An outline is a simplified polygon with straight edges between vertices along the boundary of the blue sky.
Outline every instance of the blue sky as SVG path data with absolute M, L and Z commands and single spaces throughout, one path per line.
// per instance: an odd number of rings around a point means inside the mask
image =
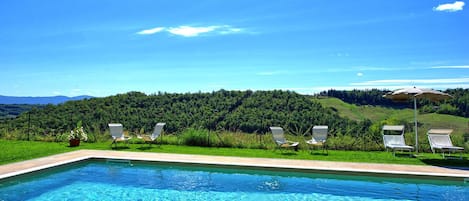
M 317 0 L 267 1 L 235 0 L 230 1 L 214 0 L 163 0 L 159 1 L 147 0 L 124 1 L 108 0 L 53 1 L 21 0 L 1 0 L 0 5 L 0 94 L 14 96 L 47 96 L 60 95 L 73 96 L 80 95 L 105 96 L 132 91 L 138 91 L 150 94 L 160 91 L 178 93 L 220 90 L 269 90 L 273 89 L 292 90 L 304 94 L 311 94 L 330 89 L 393 89 L 412 86 L 440 89 L 469 87 L 469 15 L 465 1 L 414 0 L 378 1 L 374 0 L 336 1 Z

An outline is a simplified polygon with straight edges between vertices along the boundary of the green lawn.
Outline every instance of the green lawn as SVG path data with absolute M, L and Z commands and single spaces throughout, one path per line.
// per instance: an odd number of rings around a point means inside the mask
M 130 144 L 127 148 L 120 143 L 118 149 L 113 150 L 118 151 L 151 152 L 160 153 L 169 153 L 192 154 L 223 156 L 254 157 L 271 158 L 299 159 L 314 160 L 353 162 L 379 163 L 398 164 L 431 165 L 441 165 L 450 166 L 469 167 L 469 161 L 468 163 L 469 154 L 464 154 L 465 160 L 445 160 L 438 154 L 423 153 L 417 158 L 411 158 L 405 155 L 395 157 L 389 152 L 344 151 L 330 150 L 328 155 L 323 155 L 321 151 L 317 151 L 312 154 L 306 150 L 300 150 L 299 152 L 289 151 L 254 149 L 219 148 L 167 145 L 158 146 L 154 145 L 149 149 L 147 145 L 143 146 L 139 144 Z M 100 143 L 81 143 L 79 147 L 68 147 L 68 143 L 62 142 L 46 142 L 14 141 L 0 140 L 0 144 L 2 148 L 2 154 L 0 154 L 0 164 L 4 164 L 67 152 L 82 149 L 111 150 L 110 142 Z

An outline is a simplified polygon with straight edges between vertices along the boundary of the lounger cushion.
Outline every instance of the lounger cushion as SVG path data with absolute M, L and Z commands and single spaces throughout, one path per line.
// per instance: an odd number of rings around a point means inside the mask
M 295 143 L 285 143 L 279 146 L 284 147 L 293 147 L 298 146 L 299 143 L 297 142 L 293 142 Z
M 415 149 L 414 148 L 410 146 L 404 145 L 394 145 L 390 144 L 390 146 L 388 143 L 387 148 L 396 149 L 411 150 Z
M 464 148 L 455 146 L 435 146 L 432 148 L 440 149 L 455 150 L 464 150 Z
M 306 141 L 306 143 L 311 145 L 322 146 L 323 145 L 325 141 L 321 142 L 322 141 L 316 141 L 313 137 L 313 139 Z

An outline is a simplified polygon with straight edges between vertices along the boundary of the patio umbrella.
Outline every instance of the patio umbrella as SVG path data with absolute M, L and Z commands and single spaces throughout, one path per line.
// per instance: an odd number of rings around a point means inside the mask
M 415 136 L 415 147 L 417 154 L 418 152 L 418 144 L 417 111 L 417 99 L 427 99 L 431 101 L 439 101 L 447 99 L 453 97 L 449 95 L 449 94 L 434 90 L 430 89 L 424 89 L 413 87 L 414 88 L 409 88 L 401 89 L 394 91 L 384 95 L 383 97 L 391 99 L 395 101 L 404 101 L 413 100 L 414 104 L 414 108 Z

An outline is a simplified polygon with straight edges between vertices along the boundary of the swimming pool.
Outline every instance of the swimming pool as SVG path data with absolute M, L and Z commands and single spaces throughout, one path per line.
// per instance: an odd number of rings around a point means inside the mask
M 452 181 L 373 177 L 367 176 L 354 176 L 327 174 L 301 173 L 265 170 L 255 170 L 243 168 L 234 168 L 186 165 L 171 163 L 147 163 L 141 162 L 123 163 L 114 161 L 94 160 L 86 161 L 34 173 L 6 179 L 0 181 L 0 200 L 167 200 L 315 200 L 459 200 L 469 200 L 469 185 L 459 182 Z

